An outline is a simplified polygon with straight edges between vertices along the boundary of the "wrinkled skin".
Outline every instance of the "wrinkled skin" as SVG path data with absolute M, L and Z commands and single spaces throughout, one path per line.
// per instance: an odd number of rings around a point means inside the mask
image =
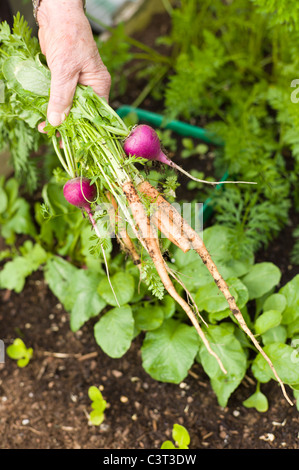
M 85 15 L 82 4 L 82 0 L 42 0 L 38 11 L 37 18 L 39 25 L 39 40 L 42 52 L 46 57 L 48 65 L 52 75 L 50 97 L 47 115 L 49 122 L 54 126 L 58 126 L 69 113 L 77 84 L 88 85 L 92 87 L 97 94 L 108 101 L 111 83 L 110 75 L 99 54 L 90 25 Z M 45 123 L 41 123 L 38 130 L 42 131 Z

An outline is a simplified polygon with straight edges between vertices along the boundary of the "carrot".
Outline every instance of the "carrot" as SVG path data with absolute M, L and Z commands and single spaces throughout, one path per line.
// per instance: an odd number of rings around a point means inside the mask
M 191 247 L 190 242 L 177 230 L 177 226 L 174 222 L 168 209 L 168 204 L 166 201 L 162 201 L 158 199 L 155 204 L 156 206 L 153 211 L 152 218 L 154 225 L 159 229 L 161 233 L 166 234 L 167 232 L 167 237 L 170 241 L 181 249 L 185 253 L 189 251 Z M 169 213 L 169 217 L 165 217 L 165 213 Z
M 117 231 L 116 235 L 119 242 L 124 252 L 128 252 L 132 259 L 134 264 L 138 267 L 141 272 L 141 260 L 134 243 L 130 237 L 127 231 L 123 225 L 121 219 L 119 215 L 119 209 L 117 203 L 115 199 L 111 193 L 106 193 L 107 197 L 112 205 L 114 213 L 114 222 L 117 227 Z
M 284 384 L 278 375 L 270 359 L 263 350 L 251 331 L 248 327 L 243 316 L 236 303 L 234 296 L 231 295 L 227 284 L 220 274 L 207 249 L 199 235 L 192 229 L 171 204 L 166 201 L 154 187 L 147 182 L 143 182 L 138 186 L 138 190 L 149 197 L 159 208 L 159 216 L 161 220 L 170 219 L 172 222 L 172 227 L 177 236 L 172 232 L 171 236 L 179 240 L 181 236 L 185 240 L 182 246 L 183 252 L 188 242 L 190 244 L 190 248 L 194 249 L 199 255 L 211 274 L 217 286 L 225 297 L 232 313 L 239 323 L 241 327 L 251 340 L 257 349 L 267 362 L 281 387 L 286 400 L 293 405 L 285 390 Z M 161 223 L 160 227 L 165 229 L 167 223 Z M 167 232 L 163 233 L 168 236 Z
M 126 197 L 133 216 L 138 226 L 140 236 L 153 262 L 166 290 L 183 309 L 185 311 L 210 354 L 215 357 L 221 369 L 225 373 L 227 373 L 220 359 L 217 355 L 211 348 L 203 332 L 198 323 L 194 313 L 187 302 L 179 295 L 170 279 L 158 244 L 158 240 L 156 234 L 153 229 L 149 217 L 146 215 L 144 207 L 136 190 L 132 182 L 128 180 L 122 187 L 124 193 Z

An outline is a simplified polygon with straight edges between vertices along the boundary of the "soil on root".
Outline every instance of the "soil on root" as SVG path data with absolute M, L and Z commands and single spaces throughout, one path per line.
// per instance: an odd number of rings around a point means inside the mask
M 69 326 L 69 317 L 43 280 L 42 272 L 38 271 L 30 277 L 22 293 L 18 294 L 8 291 L 0 291 L 0 313 L 1 335 L 7 347 L 16 337 L 22 337 L 27 347 L 33 347 L 34 355 L 28 366 L 22 369 L 18 368 L 15 362 L 6 356 L 6 362 L 1 364 L 0 395 L 0 413 L 1 449 L 143 449 L 158 449 L 164 440 L 170 439 L 173 423 L 183 424 L 188 430 L 191 437 L 190 449 L 210 448 L 215 449 L 261 449 L 280 448 L 299 449 L 298 432 L 299 417 L 297 409 L 288 405 L 275 381 L 261 386 L 269 401 L 269 409 L 265 414 L 246 408 L 241 403 L 255 391 L 255 384 L 251 377 L 246 375 L 242 383 L 230 399 L 227 408 L 220 407 L 206 375 L 199 364 L 195 364 L 184 381 L 180 385 L 156 382 L 143 370 L 140 349 L 142 337 L 137 337 L 127 354 L 119 359 L 111 359 L 96 345 L 93 333 L 93 322 L 88 322 L 78 333 L 71 333 Z M 99 386 L 109 406 L 105 412 L 105 420 L 100 427 L 90 426 L 88 416 L 91 410 L 88 389 L 92 385 Z

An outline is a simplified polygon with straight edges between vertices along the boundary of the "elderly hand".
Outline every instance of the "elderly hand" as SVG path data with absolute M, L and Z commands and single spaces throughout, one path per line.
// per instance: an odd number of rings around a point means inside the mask
M 51 74 L 51 87 L 47 115 L 49 121 L 54 127 L 61 124 L 70 111 L 75 90 L 78 83 L 91 86 L 96 93 L 108 101 L 111 82 L 110 75 L 99 54 L 90 25 L 84 13 L 82 0 L 42 0 L 38 9 L 37 18 L 39 25 L 39 38 L 41 49 L 46 58 Z

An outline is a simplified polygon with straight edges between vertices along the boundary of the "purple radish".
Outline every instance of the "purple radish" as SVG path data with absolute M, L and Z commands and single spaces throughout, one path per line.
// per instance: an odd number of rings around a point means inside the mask
M 149 126 L 144 124 L 142 124 L 135 127 L 130 134 L 125 140 L 123 145 L 126 156 L 133 156 L 161 162 L 183 173 L 193 180 L 199 182 L 213 185 L 223 183 L 246 183 L 242 181 L 231 181 L 211 182 L 195 178 L 168 158 L 162 150 L 159 138 L 155 130 Z M 256 184 L 255 182 L 247 184 Z
M 91 208 L 90 206 L 96 196 L 97 192 L 95 184 L 90 185 L 90 179 L 82 177 L 77 177 L 70 180 L 64 185 L 63 192 L 65 199 L 71 204 L 81 209 L 86 211 L 95 230 L 98 236 L 100 237 L 95 221 L 92 215 Z
M 86 210 L 86 212 L 91 212 L 90 205 L 95 198 L 97 192 L 96 190 L 96 186 L 90 183 L 90 179 L 81 177 L 77 177 L 70 180 L 64 185 L 63 192 L 65 199 L 71 204 L 79 208 Z

